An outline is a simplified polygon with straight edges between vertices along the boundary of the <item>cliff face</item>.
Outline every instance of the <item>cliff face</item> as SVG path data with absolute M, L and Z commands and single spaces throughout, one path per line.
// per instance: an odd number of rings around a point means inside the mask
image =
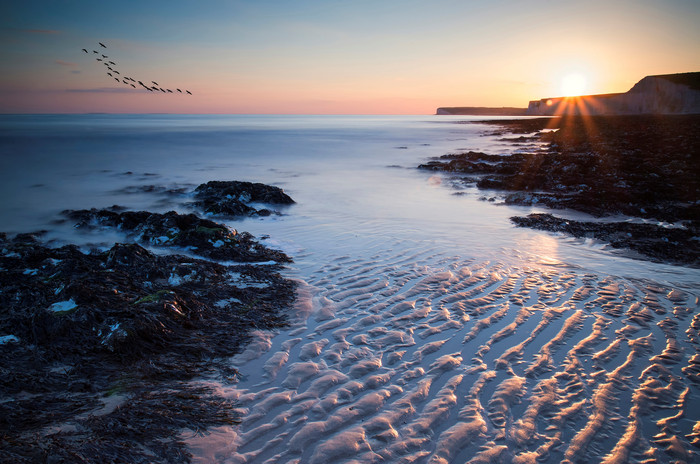
M 546 115 L 583 114 L 594 115 L 613 114 L 700 114 L 700 72 L 652 76 L 645 77 L 636 84 L 626 93 L 569 97 L 547 98 L 530 102 L 526 114 L 531 115 Z

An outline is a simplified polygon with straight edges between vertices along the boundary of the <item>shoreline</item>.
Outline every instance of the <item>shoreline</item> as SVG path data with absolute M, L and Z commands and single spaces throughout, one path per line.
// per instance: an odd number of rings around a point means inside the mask
M 250 235 L 194 214 L 152 213 L 114 207 L 102 210 L 63 211 L 64 218 L 80 228 L 122 231 L 125 243 L 116 243 L 107 251 L 82 252 L 74 244 L 51 248 L 40 241 L 42 234 L 19 234 L 11 239 L 0 233 L 0 302 L 6 310 L 0 316 L 0 423 L 3 429 L 0 445 L 8 462 L 189 462 L 190 455 L 179 435 L 183 428 L 203 433 L 209 428 L 238 423 L 240 414 L 231 401 L 210 388 L 190 383 L 205 374 L 231 383 L 240 373 L 224 361 L 245 348 L 253 330 L 270 330 L 287 325 L 287 313 L 294 300 L 296 284 L 279 273 L 291 259 L 284 253 L 263 246 Z M 276 214 L 268 209 L 256 209 L 247 203 L 253 201 L 268 204 L 289 204 L 294 202 L 276 187 L 240 182 L 208 182 L 196 190 L 197 207 L 227 217 Z
M 546 206 L 552 214 L 555 210 L 568 209 L 600 217 L 622 215 L 657 223 L 635 225 L 624 222 L 602 225 L 594 221 L 587 221 L 571 226 L 573 222 L 560 217 L 540 215 L 510 218 L 516 225 L 581 237 L 596 238 L 616 248 L 630 249 L 651 260 L 697 268 L 700 264 L 700 182 L 696 174 L 700 171 L 700 136 L 696 129 L 700 123 L 700 115 L 616 116 L 537 118 L 521 120 L 478 121 L 473 123 L 496 126 L 489 135 L 517 134 L 521 136 L 509 139 L 511 144 L 535 140 L 547 143 L 546 151 L 539 153 L 518 153 L 511 155 L 498 155 L 475 152 L 448 154 L 419 165 L 419 169 L 440 171 L 460 176 L 464 183 L 474 185 L 484 192 L 494 192 L 489 201 L 501 200 L 505 204 L 529 206 Z

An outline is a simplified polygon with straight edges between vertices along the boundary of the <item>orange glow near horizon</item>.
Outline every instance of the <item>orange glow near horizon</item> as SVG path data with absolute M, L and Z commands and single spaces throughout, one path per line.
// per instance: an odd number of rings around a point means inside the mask
M 682 0 L 640 6 L 635 0 L 575 2 L 560 2 L 539 6 L 513 0 L 491 3 L 438 0 L 431 2 L 327 2 L 312 0 L 305 2 L 218 2 L 215 8 L 193 8 L 185 2 L 156 0 L 139 4 L 138 16 L 121 2 L 43 2 L 41 9 L 29 2 L 10 2 L 5 16 L 15 23 L 0 32 L 8 46 L 0 48 L 3 71 L 0 75 L 0 113 L 103 112 L 136 113 L 375 114 L 433 114 L 439 106 L 527 107 L 529 101 L 548 97 L 625 92 L 646 75 L 698 71 L 697 49 L 700 42 L 699 11 Z M 109 77 L 92 52 L 95 46 L 116 63 L 121 74 L 148 81 L 153 79 L 167 88 L 191 89 L 193 96 L 157 95 L 121 84 Z

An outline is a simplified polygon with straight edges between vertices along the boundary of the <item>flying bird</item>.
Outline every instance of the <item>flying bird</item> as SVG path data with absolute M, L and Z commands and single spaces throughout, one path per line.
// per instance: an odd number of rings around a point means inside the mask
M 92 50 L 93 54 L 98 54 L 101 58 L 97 57 L 95 61 L 102 62 L 110 72 L 105 73 L 110 77 L 114 78 L 117 82 L 132 86 L 132 88 L 136 88 L 135 82 L 137 83 L 150 92 L 157 91 L 164 93 L 174 93 L 176 92 L 181 94 L 186 93 L 192 96 L 192 92 L 188 90 L 184 90 L 177 88 L 174 90 L 161 88 L 156 81 L 151 81 L 154 85 L 150 87 L 144 84 L 142 81 L 126 76 L 115 77 L 114 75 L 118 75 L 121 73 L 110 66 L 116 66 L 115 61 L 107 61 L 108 56 L 100 53 L 96 50 Z M 106 49 L 107 47 L 104 43 L 98 42 L 99 46 Z M 85 48 L 80 49 L 87 54 L 89 54 L 89 50 Z

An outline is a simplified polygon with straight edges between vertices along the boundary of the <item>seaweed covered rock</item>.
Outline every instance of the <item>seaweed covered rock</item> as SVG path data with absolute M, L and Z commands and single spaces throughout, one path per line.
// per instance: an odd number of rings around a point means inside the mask
M 207 391 L 189 391 L 184 386 L 173 387 L 216 366 L 216 360 L 235 354 L 254 328 L 269 329 L 285 325 L 285 310 L 294 299 L 294 283 L 279 275 L 279 264 L 229 266 L 179 255 L 155 255 L 137 244 L 116 244 L 108 251 L 85 253 L 71 245 L 55 248 L 44 247 L 34 236 L 24 234 L 11 239 L 0 233 L 0 340 L 0 413 L 0 446 L 13 462 L 44 462 L 48 454 L 62 457 L 65 462 L 168 462 L 180 453 L 185 463 L 184 447 L 173 438 L 186 423 L 196 424 L 198 429 L 229 423 L 236 418 L 231 405 Z M 99 411 L 103 396 L 117 394 L 132 398 L 112 413 Z M 145 416 L 138 411 L 147 405 L 152 414 Z M 68 431 L 54 432 L 69 423 Z M 79 461 L 75 456 L 93 456 Z M 201 408 L 202 414 L 191 414 Z
M 253 236 L 246 232 L 239 233 L 223 224 L 201 218 L 194 214 L 182 214 L 172 211 L 165 213 L 155 213 L 144 211 L 116 211 L 112 209 L 91 209 L 89 210 L 67 210 L 62 213 L 76 223 L 77 228 L 114 227 L 126 232 L 128 236 L 137 242 L 151 246 L 182 248 L 204 257 L 217 260 L 243 262 L 263 262 L 267 261 L 284 262 L 292 261 L 287 255 L 280 251 L 267 248 L 255 241 Z
M 657 261 L 671 262 L 700 268 L 700 242 L 696 239 L 699 231 L 675 228 L 667 228 L 654 224 L 645 224 L 625 222 L 602 223 L 598 222 L 584 222 L 564 219 L 548 214 L 531 214 L 526 217 L 510 217 L 511 221 L 520 227 L 525 227 L 553 232 L 559 232 L 579 238 L 593 238 L 607 243 L 614 248 L 628 248 Z
M 444 155 L 419 166 L 423 169 L 463 174 L 480 188 L 529 193 L 506 195 L 506 203 L 529 205 L 536 203 L 559 209 L 569 208 L 595 215 L 623 214 L 672 222 L 683 221 L 700 223 L 700 133 L 697 129 L 700 115 L 656 115 L 652 116 L 613 116 L 542 118 L 523 120 L 496 120 L 479 123 L 496 125 L 504 131 L 517 133 L 536 132 L 541 141 L 549 143 L 547 152 L 495 155 L 473 152 Z
M 294 203 L 291 197 L 285 194 L 283 190 L 277 187 L 259 183 L 236 181 L 212 181 L 199 185 L 195 190 L 196 206 L 200 207 L 207 213 L 226 216 L 249 216 L 253 215 L 268 216 L 274 212 L 266 208 L 260 209 L 253 208 L 249 203 L 259 203 L 283 205 L 289 205 Z

